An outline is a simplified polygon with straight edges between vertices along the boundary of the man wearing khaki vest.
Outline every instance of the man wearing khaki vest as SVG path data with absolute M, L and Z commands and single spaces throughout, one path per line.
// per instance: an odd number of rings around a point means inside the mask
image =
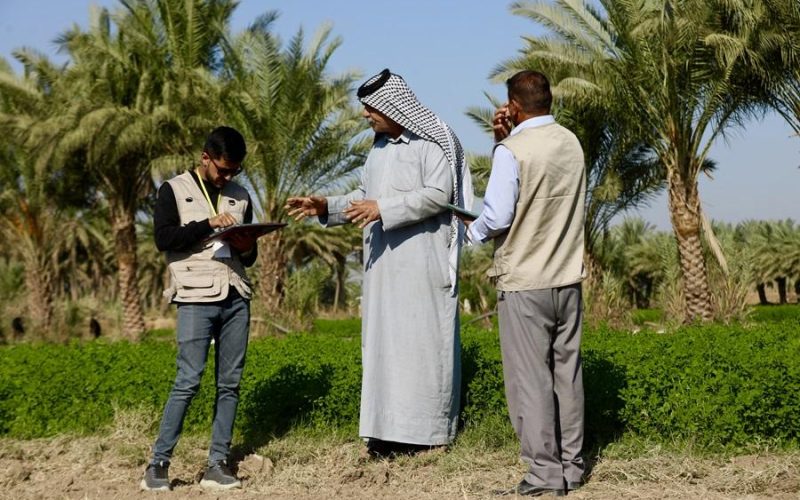
M 508 103 L 496 111 L 493 123 L 496 141 L 492 169 L 481 214 L 468 228 L 471 241 L 495 240 L 494 262 L 489 272 L 498 287 L 498 311 L 506 393 L 512 424 L 521 444 L 521 457 L 530 467 L 519 484 L 504 493 L 532 496 L 549 495 L 560 496 L 582 485 L 584 465 L 581 455 L 584 420 L 584 405 L 580 351 L 581 335 L 581 283 L 583 277 L 585 170 L 582 148 L 574 134 L 556 123 L 550 112 L 552 99 L 548 79 L 539 72 L 521 71 L 507 81 Z
M 239 394 L 239 385 L 244 366 L 249 330 L 251 288 L 244 268 L 252 265 L 257 257 L 255 241 L 248 236 L 224 240 L 206 240 L 215 230 L 236 224 L 252 222 L 252 207 L 249 192 L 231 179 L 241 171 L 246 151 L 245 142 L 240 133 L 229 127 L 219 127 L 212 131 L 206 141 L 199 166 L 167 181 L 159 189 L 154 215 L 155 238 L 158 249 L 167 253 L 170 284 L 164 295 L 177 305 L 177 375 L 164 411 L 152 458 L 141 482 L 141 488 L 147 490 L 170 490 L 168 470 L 172 454 L 179 437 L 188 406 L 198 390 L 212 339 L 214 343 L 216 392 L 208 466 L 201 482 L 202 487 L 217 489 L 239 488 L 242 484 L 232 473 L 227 463 Z

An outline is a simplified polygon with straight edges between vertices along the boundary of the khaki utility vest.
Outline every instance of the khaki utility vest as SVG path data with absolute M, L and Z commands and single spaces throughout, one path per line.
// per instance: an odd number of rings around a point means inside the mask
M 202 303 L 219 301 L 228 297 L 229 287 L 233 286 L 244 299 L 251 298 L 251 287 L 244 268 L 236 251 L 231 249 L 231 258 L 215 258 L 212 243 L 198 243 L 186 252 L 168 251 L 167 258 L 170 277 L 170 285 L 163 295 L 170 300 L 177 302 Z M 206 197 L 194 178 L 195 174 L 191 172 L 186 172 L 167 181 L 173 189 L 181 224 L 208 219 L 211 213 Z M 218 212 L 226 212 L 232 214 L 239 224 L 243 222 L 249 199 L 246 189 L 233 182 L 229 182 L 223 187 L 217 208 Z
M 488 273 L 496 282 L 497 288 L 502 291 L 518 291 L 559 287 L 580 282 L 585 276 L 583 265 L 584 239 L 584 208 L 586 181 L 583 151 L 577 138 L 567 129 L 555 123 L 524 129 L 499 143 L 509 149 L 519 164 L 519 195 L 512 224 L 506 233 L 495 239 L 494 262 Z

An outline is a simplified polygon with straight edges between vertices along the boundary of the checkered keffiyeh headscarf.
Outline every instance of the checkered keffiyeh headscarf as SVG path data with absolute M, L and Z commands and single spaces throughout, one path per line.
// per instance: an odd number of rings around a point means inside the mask
M 372 107 L 421 138 L 434 142 L 442 148 L 451 167 L 454 186 L 452 204 L 470 209 L 472 204 L 472 195 L 471 178 L 460 141 L 450 127 L 428 108 L 421 104 L 401 76 L 392 73 L 385 68 L 382 72 L 368 79 L 356 92 L 361 103 Z M 459 246 L 454 244 L 460 237 L 459 220 L 454 216 L 451 222 L 451 250 Z

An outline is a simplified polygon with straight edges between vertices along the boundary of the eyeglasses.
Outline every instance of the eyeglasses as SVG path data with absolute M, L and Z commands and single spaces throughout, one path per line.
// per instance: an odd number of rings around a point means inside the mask
M 220 167 L 214 160 L 214 159 L 209 156 L 208 158 L 214 166 L 220 176 L 225 177 L 234 177 L 239 174 L 242 170 L 241 166 L 234 168 L 228 168 Z

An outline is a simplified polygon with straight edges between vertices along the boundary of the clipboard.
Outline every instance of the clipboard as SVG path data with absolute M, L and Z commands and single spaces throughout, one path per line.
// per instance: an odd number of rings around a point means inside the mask
M 258 238 L 276 230 L 286 227 L 287 223 L 273 222 L 268 223 L 238 224 L 213 233 L 202 240 L 201 243 L 206 244 L 216 239 L 224 240 L 228 239 L 235 235 L 246 235 Z
M 446 204 L 447 208 L 456 213 L 462 215 L 465 219 L 470 220 L 474 220 L 478 218 L 480 214 L 470 211 L 452 204 Z

